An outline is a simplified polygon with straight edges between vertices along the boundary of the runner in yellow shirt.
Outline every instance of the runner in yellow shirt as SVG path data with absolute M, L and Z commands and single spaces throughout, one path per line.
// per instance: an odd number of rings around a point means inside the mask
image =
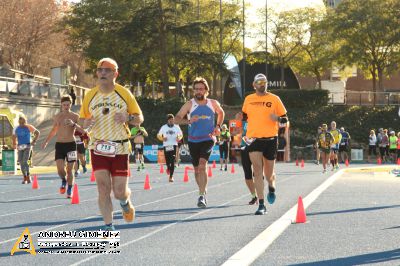
M 333 120 L 331 123 L 331 128 L 329 132 L 332 134 L 333 138 L 333 142 L 331 145 L 330 157 L 330 161 L 332 165 L 332 171 L 336 169 L 339 169 L 338 160 L 338 153 L 341 140 L 342 136 L 339 130 L 337 129 L 335 120 L 334 122 Z
M 135 210 L 130 198 L 131 192 L 128 186 L 128 178 L 129 157 L 131 146 L 129 141 L 130 133 L 128 126 L 128 122 L 135 124 L 139 124 L 143 122 L 143 117 L 142 112 L 131 92 L 115 82 L 118 75 L 118 65 L 113 59 L 107 58 L 103 58 L 98 62 L 97 69 L 98 85 L 89 91 L 85 97 L 80 112 L 80 123 L 90 131 L 90 138 L 89 149 L 91 150 L 92 166 L 96 178 L 99 195 L 99 205 L 105 224 L 105 230 L 115 230 L 113 223 L 113 209 L 110 195 L 112 188 L 115 198 L 119 199 L 125 221 L 132 222 L 135 216 Z

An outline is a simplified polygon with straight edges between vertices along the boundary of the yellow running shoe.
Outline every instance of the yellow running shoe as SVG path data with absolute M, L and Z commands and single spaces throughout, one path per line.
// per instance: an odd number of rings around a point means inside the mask
M 130 200 L 127 201 L 129 202 L 125 205 L 121 205 L 123 217 L 126 222 L 128 222 L 128 223 L 133 221 L 135 217 L 135 209 Z

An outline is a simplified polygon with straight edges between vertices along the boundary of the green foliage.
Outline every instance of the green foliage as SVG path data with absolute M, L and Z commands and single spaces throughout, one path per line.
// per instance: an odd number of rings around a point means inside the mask
M 181 98 L 157 99 L 157 100 L 145 98 L 137 98 L 137 101 L 143 113 L 144 117 L 144 123 L 142 124 L 145 128 L 149 135 L 146 139 L 146 144 L 153 144 L 160 143 L 156 136 L 161 126 L 167 123 L 167 119 L 166 118 L 167 114 L 171 113 L 174 115 L 178 112 L 184 103 Z M 187 126 L 181 126 L 182 131 L 183 131 L 185 136 L 188 136 L 185 132 Z
M 383 91 L 383 76 L 392 72 L 397 69 L 400 56 L 399 48 L 400 42 L 400 20 L 398 19 L 400 15 L 400 1 L 396 0 L 354 0 L 350 1 L 342 1 L 334 12 L 329 14 L 328 19 L 333 28 L 331 39 L 336 41 L 340 41 L 340 48 L 337 57 L 343 63 L 349 65 L 355 64 L 365 72 L 371 73 L 373 80 L 373 88 L 376 89 L 376 80 L 379 79 L 378 88 Z
M 306 108 L 311 106 L 314 108 L 322 107 L 327 105 L 329 100 L 328 91 L 324 90 L 301 90 L 285 89 L 283 90 L 279 89 L 277 90 L 271 90 L 271 92 L 279 96 L 286 107 L 297 108 Z

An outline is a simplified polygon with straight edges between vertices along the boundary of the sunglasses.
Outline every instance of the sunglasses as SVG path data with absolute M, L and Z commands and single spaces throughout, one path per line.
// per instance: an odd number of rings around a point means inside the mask
M 103 108 L 102 113 L 104 115 L 105 115 L 109 114 L 110 110 L 109 108 Z
M 258 85 L 264 85 L 268 82 L 264 81 L 256 81 L 255 84 Z
M 108 74 L 109 73 L 113 72 L 114 70 L 110 68 L 97 68 L 97 72 L 99 72 L 100 73 L 104 71 L 104 72 Z

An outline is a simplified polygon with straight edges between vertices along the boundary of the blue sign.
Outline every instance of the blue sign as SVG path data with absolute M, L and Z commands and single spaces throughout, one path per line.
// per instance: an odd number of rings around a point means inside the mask
M 156 145 L 145 145 L 144 147 L 143 154 L 145 158 L 145 161 L 150 162 L 157 162 L 157 160 L 158 150 L 162 148 L 162 146 Z M 187 145 L 182 145 L 179 152 L 180 156 L 181 162 L 186 162 L 190 163 L 191 162 L 191 158 Z M 218 145 L 215 145 L 209 159 L 209 162 L 216 161 L 218 161 L 220 156 L 219 152 L 219 148 Z

